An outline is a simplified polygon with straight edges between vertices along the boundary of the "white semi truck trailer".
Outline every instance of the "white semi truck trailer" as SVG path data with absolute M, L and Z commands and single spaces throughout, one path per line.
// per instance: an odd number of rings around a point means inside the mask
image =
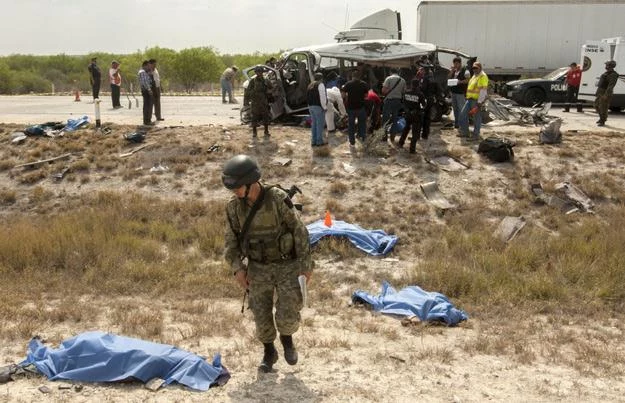
M 453 49 L 478 57 L 490 77 L 498 82 L 527 77 L 541 76 L 557 68 L 567 66 L 572 62 L 580 63 L 580 49 L 587 40 L 622 36 L 625 26 L 625 0 L 569 0 L 565 1 L 543 0 L 514 1 L 510 0 L 483 0 L 479 1 L 459 0 L 422 0 L 417 7 L 417 41 L 434 43 L 439 46 Z

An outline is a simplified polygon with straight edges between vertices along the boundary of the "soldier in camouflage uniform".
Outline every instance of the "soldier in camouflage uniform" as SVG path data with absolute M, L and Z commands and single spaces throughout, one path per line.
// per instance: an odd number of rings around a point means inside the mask
M 222 177 L 223 184 L 234 193 L 226 208 L 228 222 L 225 235 L 225 258 L 231 267 L 236 280 L 244 289 L 249 290 L 249 304 L 254 316 L 257 338 L 264 344 L 264 354 L 259 369 L 264 372 L 270 372 L 278 357 L 274 342 L 278 331 L 284 350 L 284 357 L 288 364 L 295 365 L 299 359 L 291 336 L 298 330 L 303 299 L 297 277 L 303 274 L 309 281 L 312 270 L 308 232 L 286 192 L 280 188 L 268 186 L 259 182 L 261 174 L 257 163 L 247 155 L 238 155 L 229 160 L 224 167 Z M 248 215 L 255 209 L 248 228 L 244 228 Z M 275 309 L 275 326 L 274 321 L 274 294 L 277 294 Z M 242 261 L 247 257 L 247 267 Z
M 268 95 L 272 88 L 270 81 L 263 77 L 263 73 L 264 69 L 261 65 L 254 67 L 255 75 L 249 82 L 244 94 L 244 106 L 250 105 L 251 121 L 253 132 L 253 137 L 257 137 L 257 127 L 262 120 L 264 127 L 264 135 L 269 136 L 270 134 L 268 128 L 271 118 Z
M 616 62 L 612 60 L 605 62 L 605 67 L 606 71 L 600 77 L 597 87 L 595 103 L 595 107 L 599 115 L 599 120 L 596 122 L 598 126 L 604 126 L 607 119 L 608 111 L 614 88 L 617 82 L 619 75 L 614 69 L 616 66 Z

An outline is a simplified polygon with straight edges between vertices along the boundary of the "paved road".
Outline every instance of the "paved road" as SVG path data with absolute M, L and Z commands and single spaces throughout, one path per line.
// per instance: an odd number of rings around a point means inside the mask
M 73 102 L 73 96 L 0 96 L 0 123 L 34 124 L 50 121 L 65 121 L 69 118 L 73 118 L 87 115 L 94 121 L 94 105 L 89 102 L 90 96 L 84 96 L 82 102 Z M 162 110 L 166 125 L 204 125 L 208 124 L 223 125 L 239 125 L 240 104 L 222 104 L 220 97 L 210 96 L 164 96 L 162 100 Z M 550 115 L 558 116 L 564 119 L 562 130 L 584 130 L 621 131 L 625 132 L 625 113 L 611 114 L 605 127 L 597 128 L 595 123 L 598 118 L 597 114 L 589 108 L 582 113 L 573 112 L 563 113 L 561 107 L 555 107 L 550 110 Z M 122 96 L 122 104 L 126 108 L 115 110 L 111 109 L 110 97 L 103 97 L 101 105 L 101 119 L 104 124 L 108 122 L 122 124 L 138 125 L 142 123 L 142 107 L 137 108 L 131 96 L 132 108 L 128 110 L 128 100 Z M 142 97 L 138 97 L 140 104 Z
M 69 118 L 74 118 L 88 115 L 95 122 L 95 109 L 94 104 L 90 103 L 91 97 L 83 96 L 81 102 L 74 102 L 74 96 L 0 96 L 0 122 L 5 123 L 34 124 L 50 121 L 65 121 Z M 164 96 L 161 101 L 163 116 L 166 120 L 162 123 L 169 125 L 197 125 L 206 124 L 227 125 L 240 124 L 240 104 L 222 104 L 220 97 L 210 96 Z M 110 97 L 103 97 L 100 105 L 101 115 L 101 121 L 119 124 L 142 124 L 142 99 L 138 95 L 139 109 L 131 96 L 132 109 L 128 109 L 128 98 L 122 97 L 123 109 L 112 110 Z

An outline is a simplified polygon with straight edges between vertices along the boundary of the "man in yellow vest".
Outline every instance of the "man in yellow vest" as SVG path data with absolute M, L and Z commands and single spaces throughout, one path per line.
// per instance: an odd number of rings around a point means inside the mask
M 464 137 L 471 141 L 479 140 L 482 117 L 481 116 L 481 110 L 483 105 L 486 100 L 488 93 L 488 76 L 484 73 L 480 62 L 475 62 L 472 67 L 473 75 L 469 81 L 466 94 L 466 100 L 459 117 L 459 137 Z M 469 116 L 473 116 L 474 124 L 473 136 L 471 137 L 469 133 Z

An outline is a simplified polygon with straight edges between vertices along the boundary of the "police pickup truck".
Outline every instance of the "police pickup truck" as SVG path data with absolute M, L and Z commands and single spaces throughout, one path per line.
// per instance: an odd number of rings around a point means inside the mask
M 546 102 L 563 103 L 566 101 L 567 90 L 566 75 L 568 67 L 562 67 L 551 72 L 541 78 L 516 80 L 507 83 L 500 88 L 499 95 L 514 101 L 521 106 L 532 106 Z

